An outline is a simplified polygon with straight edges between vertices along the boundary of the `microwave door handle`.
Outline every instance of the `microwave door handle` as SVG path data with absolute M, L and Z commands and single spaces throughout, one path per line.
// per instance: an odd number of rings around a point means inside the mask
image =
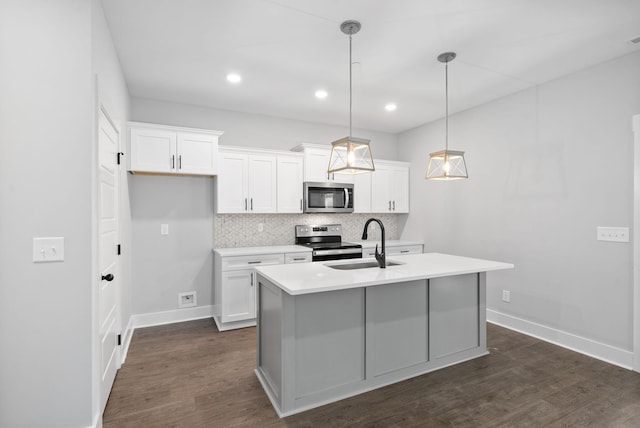
M 344 189 L 345 195 L 345 204 L 344 208 L 348 208 L 349 206 L 349 193 L 348 188 L 345 187 Z

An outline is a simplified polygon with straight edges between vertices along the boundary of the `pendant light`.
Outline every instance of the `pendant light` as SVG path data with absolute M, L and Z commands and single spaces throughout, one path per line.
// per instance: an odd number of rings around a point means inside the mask
M 352 35 L 358 33 L 361 28 L 361 24 L 357 21 L 353 20 L 349 20 L 342 23 L 340 27 L 341 31 L 349 36 L 349 136 L 332 142 L 332 149 L 327 172 L 330 173 L 339 173 L 354 174 L 375 171 L 373 160 L 369 144 L 370 140 L 366 139 L 352 137 Z
M 428 166 L 425 178 L 429 180 L 443 180 L 466 179 L 468 175 L 463 151 L 448 150 L 448 63 L 457 57 L 454 52 L 447 52 L 439 55 L 437 58 L 439 62 L 445 63 L 445 79 L 446 101 L 445 130 L 445 150 L 430 153 Z

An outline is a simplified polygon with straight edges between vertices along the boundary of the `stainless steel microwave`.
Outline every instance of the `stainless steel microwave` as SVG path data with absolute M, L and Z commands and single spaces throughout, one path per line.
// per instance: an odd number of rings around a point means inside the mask
M 304 213 L 353 213 L 354 189 L 353 184 L 349 183 L 319 182 L 304 182 Z

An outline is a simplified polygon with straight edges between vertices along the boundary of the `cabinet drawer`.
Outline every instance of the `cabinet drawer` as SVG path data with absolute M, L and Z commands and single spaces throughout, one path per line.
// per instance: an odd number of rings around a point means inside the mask
M 416 254 L 420 254 L 423 252 L 422 245 L 411 245 L 409 246 L 399 246 L 391 247 L 387 248 L 387 255 L 393 255 Z
M 306 253 L 289 253 L 285 254 L 285 262 L 286 264 L 295 263 L 304 263 L 311 262 L 312 260 L 312 255 L 311 251 Z
M 248 256 L 243 256 L 223 257 L 221 263 L 222 271 L 245 269 L 258 266 L 284 264 L 284 254 L 260 254 L 262 255 Z
M 414 254 L 421 254 L 423 251 L 422 245 L 409 245 L 407 246 L 396 246 L 386 247 L 387 256 L 397 255 Z M 364 248 L 363 251 L 363 258 L 367 258 L 374 257 L 375 252 L 375 248 Z

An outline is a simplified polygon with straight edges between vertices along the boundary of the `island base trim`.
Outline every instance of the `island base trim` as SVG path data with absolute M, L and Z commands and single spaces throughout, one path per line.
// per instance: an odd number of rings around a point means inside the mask
M 487 322 L 521 333 L 588 356 L 629 370 L 633 370 L 633 352 L 622 349 L 563 331 L 494 310 L 487 309 Z
M 456 365 L 491 354 L 487 351 L 483 351 L 475 355 L 448 363 L 435 367 L 431 367 L 425 370 L 388 381 L 377 383 L 374 385 L 364 387 L 326 399 L 320 400 L 311 404 L 305 405 L 286 411 L 282 411 L 279 403 L 265 378 L 261 372 L 260 368 L 256 368 L 254 372 L 262 386 L 274 409 L 279 418 L 283 418 L 329 404 L 359 395 L 373 391 L 389 385 L 404 381 L 452 366 Z

